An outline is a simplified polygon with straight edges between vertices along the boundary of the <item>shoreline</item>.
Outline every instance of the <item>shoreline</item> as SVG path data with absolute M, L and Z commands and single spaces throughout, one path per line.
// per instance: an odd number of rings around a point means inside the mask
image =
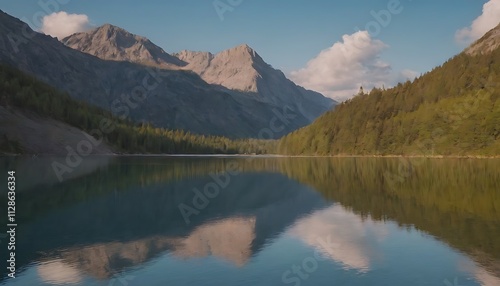
M 223 157 L 232 158 L 400 158 L 419 159 L 423 158 L 428 159 L 500 159 L 500 155 L 491 156 L 477 155 L 350 155 L 346 154 L 332 155 L 290 155 L 268 154 L 188 154 L 129 154 L 112 153 L 108 154 L 92 154 L 87 156 L 90 157 L 104 156 L 115 157 L 150 157 L 193 158 L 225 158 Z M 29 157 L 33 158 L 44 157 L 65 157 L 64 155 L 54 154 L 0 154 L 0 158 L 5 157 Z

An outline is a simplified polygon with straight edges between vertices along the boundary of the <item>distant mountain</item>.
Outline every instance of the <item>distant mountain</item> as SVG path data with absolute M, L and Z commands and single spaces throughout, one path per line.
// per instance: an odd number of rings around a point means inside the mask
M 193 71 L 199 75 L 203 75 L 205 70 L 207 70 L 211 63 L 214 57 L 213 53 L 198 51 L 200 52 L 184 50 L 180 52 L 172 54 L 184 62 L 188 64 L 186 69 Z
M 362 94 L 340 105 L 334 110 L 326 113 L 309 126 L 296 131 L 280 140 L 280 152 L 288 154 L 318 154 L 325 155 L 348 154 L 379 155 L 396 154 L 430 156 L 435 155 L 500 155 L 500 45 L 500 28 L 496 27 L 462 53 L 458 55 L 412 82 L 408 81 L 389 90 L 375 89 L 368 94 Z
M 87 32 L 77 33 L 63 39 L 61 42 L 70 47 L 85 53 L 90 54 L 105 60 L 126 61 L 147 65 L 151 65 L 166 68 L 177 68 L 186 64 L 180 60 L 169 54 L 146 38 L 132 34 L 121 28 L 108 24 L 107 24 Z
M 180 129 L 199 134 L 224 136 L 235 138 L 280 137 L 287 133 L 310 123 L 314 114 L 318 116 L 331 107 L 330 101 L 323 98 L 326 104 L 322 106 L 317 105 L 314 99 L 300 98 L 296 100 L 290 99 L 288 107 L 293 110 L 293 116 L 283 118 L 283 110 L 286 106 L 281 102 L 275 102 L 207 83 L 191 70 L 176 70 L 181 67 L 167 68 L 183 61 L 165 53 L 146 39 L 129 34 L 121 29 L 106 25 L 85 35 L 81 34 L 66 38 L 65 42 L 90 52 L 95 53 L 98 57 L 69 48 L 54 38 L 34 32 L 25 23 L 0 11 L 0 63 L 4 63 L 28 73 L 56 88 L 69 93 L 72 97 L 111 111 L 117 115 L 138 122 L 149 122 L 155 126 L 170 129 Z M 270 124 L 277 125 L 281 128 L 274 132 L 261 132 L 270 128 Z M 92 47 L 86 47 L 83 42 L 91 43 Z M 100 39 L 100 37 L 109 38 L 110 42 Z M 141 50 L 148 50 L 141 53 L 134 53 Z M 81 46 L 77 38 L 82 40 Z
M 246 92 L 258 92 L 256 83 L 259 73 L 254 69 L 254 65 L 259 64 L 267 65 L 257 53 L 247 45 L 241 45 L 234 48 L 216 54 L 184 51 L 178 54 L 173 54 L 189 64 L 185 68 L 185 69 L 194 71 L 202 77 L 206 82 L 223 86 L 230 89 Z
M 280 106 L 288 106 L 300 112 L 308 121 L 312 121 L 331 107 L 335 102 L 315 92 L 306 90 L 296 85 L 285 77 L 281 71 L 274 69 L 268 64 L 251 48 L 245 44 L 227 50 L 214 55 L 208 52 L 193 52 L 184 50 L 176 54 L 170 55 L 147 39 L 130 33 L 120 28 L 107 24 L 88 32 L 74 34 L 62 40 L 64 44 L 72 48 L 98 57 L 105 60 L 126 61 L 141 64 L 151 65 L 169 69 L 181 69 L 194 72 L 202 77 L 207 83 L 224 87 L 230 90 L 250 95 L 255 100 Z
M 490 31 L 477 41 L 465 50 L 465 53 L 469 55 L 477 55 L 490 53 L 499 48 L 500 46 L 500 24 Z
M 273 68 L 263 60 L 257 52 L 245 44 L 221 52 L 215 55 L 204 52 L 199 52 L 183 51 L 174 55 L 188 64 L 184 68 L 184 69 L 193 71 L 202 77 L 208 83 L 222 86 L 232 90 L 243 92 L 256 97 L 265 102 L 281 105 L 297 106 L 301 113 L 305 115 L 309 120 L 314 120 L 317 116 L 325 111 L 325 107 L 329 108 L 336 104 L 333 100 L 326 98 L 319 93 L 304 89 L 286 78 L 282 72 Z

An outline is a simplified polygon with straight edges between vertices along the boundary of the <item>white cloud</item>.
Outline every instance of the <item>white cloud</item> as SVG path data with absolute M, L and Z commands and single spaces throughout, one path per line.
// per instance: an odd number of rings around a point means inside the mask
M 380 40 L 372 39 L 367 31 L 360 31 L 350 35 L 343 35 L 343 42 L 337 42 L 331 47 L 322 51 L 318 56 L 308 62 L 305 68 L 292 72 L 291 77 L 296 83 L 306 88 L 320 92 L 326 96 L 339 101 L 345 100 L 358 93 L 360 86 L 363 86 L 364 90 L 368 91 L 375 87 L 389 86 L 393 85 L 402 78 L 407 79 L 405 76 L 410 75 L 412 80 L 416 73 L 408 70 L 402 73 L 398 74 L 393 73 L 390 64 L 380 59 L 380 54 L 389 47 Z
M 485 3 L 483 7 L 483 11 L 481 15 L 473 21 L 470 27 L 466 27 L 462 29 L 457 31 L 455 37 L 457 42 L 464 44 L 469 44 L 476 40 L 480 38 L 486 33 L 490 30 L 497 26 L 500 22 L 500 0 L 490 0 L 489 2 Z
M 84 31 L 90 28 L 89 19 L 87 15 L 81 14 L 69 14 L 63 11 L 59 12 L 53 13 L 44 17 L 42 23 L 42 27 L 40 31 L 46 34 L 51 36 L 56 37 L 60 40 L 67 36 L 71 35 L 71 34 Z

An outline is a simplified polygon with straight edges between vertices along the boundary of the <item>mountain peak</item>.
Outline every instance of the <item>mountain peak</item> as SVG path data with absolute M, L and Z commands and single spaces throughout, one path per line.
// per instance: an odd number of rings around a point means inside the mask
M 90 31 L 87 33 L 102 34 L 107 34 L 109 38 L 110 37 L 121 37 L 126 38 L 133 39 L 140 42 L 149 42 L 149 39 L 145 38 L 145 37 L 133 34 L 122 28 L 108 23 L 105 24 Z
M 242 44 L 237 46 L 221 52 L 221 54 L 226 53 L 233 56 L 244 55 L 248 55 L 253 58 L 259 57 L 260 58 L 254 49 L 252 49 L 249 45 L 245 44 Z
M 63 39 L 62 42 L 67 46 L 85 53 L 90 54 L 105 60 L 122 61 L 127 61 L 141 64 L 157 66 L 168 68 L 177 68 L 186 64 L 177 58 L 167 53 L 148 39 L 144 37 L 133 34 L 120 27 L 109 24 L 105 24 L 87 32 L 77 33 Z
M 256 52 L 247 44 L 243 44 L 239 45 L 233 48 L 235 50 L 240 50 L 250 52 Z
M 123 29 L 117 26 L 113 25 L 109 23 L 106 23 L 101 26 L 96 29 L 118 29 L 123 30 Z
M 174 55 L 188 64 L 184 69 L 192 71 L 196 73 L 209 83 L 223 86 L 230 89 L 247 92 L 258 92 L 256 79 L 260 76 L 255 66 L 267 65 L 253 49 L 246 44 L 242 44 L 237 46 L 220 52 L 214 55 L 214 54 L 207 52 L 182 51 Z
M 107 23 L 103 25 L 96 28 L 89 32 L 96 31 L 94 32 L 103 31 L 108 32 L 108 31 L 116 33 L 122 33 L 132 35 L 131 33 L 120 27 Z
M 475 55 L 488 54 L 500 47 L 500 22 L 497 26 L 488 32 L 481 38 L 475 42 L 464 51 L 466 54 L 474 56 Z
M 235 47 L 220 52 L 215 55 L 205 52 L 197 52 L 183 51 L 175 55 L 189 64 L 183 68 L 192 71 L 198 74 L 202 79 L 211 84 L 222 86 L 228 89 L 257 96 L 259 101 L 275 104 L 278 106 L 297 106 L 297 110 L 309 120 L 312 121 L 320 114 L 330 108 L 334 102 L 322 96 L 321 94 L 310 91 L 296 85 L 291 81 L 279 70 L 275 69 L 261 58 L 253 48 L 246 44 L 242 44 Z

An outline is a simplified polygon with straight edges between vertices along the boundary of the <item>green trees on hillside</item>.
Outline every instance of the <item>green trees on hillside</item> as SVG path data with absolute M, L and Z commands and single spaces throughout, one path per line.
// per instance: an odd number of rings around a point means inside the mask
M 418 155 L 422 156 L 441 155 L 500 155 L 500 49 L 489 54 L 476 56 L 460 54 L 412 82 L 408 81 L 388 90 L 376 88 L 368 93 L 364 91 L 316 120 L 313 124 L 287 135 L 278 142 L 251 139 L 233 140 L 221 137 L 197 135 L 185 131 L 160 129 L 146 123 L 137 123 L 117 118 L 109 112 L 73 99 L 69 96 L 35 79 L 7 66 L 0 66 L 0 105 L 13 106 L 64 122 L 88 132 L 98 129 L 103 119 L 112 122 L 114 130 L 104 135 L 104 140 L 123 153 L 214 154 L 260 154 L 265 153 L 331 155 Z M 0 149 L 19 150 L 17 143 L 0 139 Z
M 288 154 L 315 154 L 319 155 L 360 154 L 380 155 L 391 154 L 420 155 L 500 155 L 500 55 L 500 49 L 490 54 L 472 57 L 462 53 L 442 65 L 412 82 L 401 83 L 389 90 L 374 89 L 368 94 L 361 94 L 342 104 L 318 119 L 311 125 L 292 133 L 281 139 L 278 152 Z
M 0 65 L 0 105 L 8 107 L 13 106 L 23 110 L 64 122 L 87 132 L 100 129 L 103 121 L 108 122 L 114 127 L 112 131 L 104 134 L 104 140 L 117 150 L 126 153 L 185 154 L 235 154 L 254 153 L 259 154 L 274 150 L 275 141 L 258 140 L 254 139 L 232 140 L 223 137 L 196 135 L 180 130 L 169 130 L 158 128 L 146 123 L 136 123 L 126 120 L 119 119 L 112 114 L 97 107 L 73 99 L 68 95 L 57 90 L 15 69 L 4 65 Z M 9 152 L 19 152 L 19 147 L 12 142 L 1 140 L 0 147 Z

